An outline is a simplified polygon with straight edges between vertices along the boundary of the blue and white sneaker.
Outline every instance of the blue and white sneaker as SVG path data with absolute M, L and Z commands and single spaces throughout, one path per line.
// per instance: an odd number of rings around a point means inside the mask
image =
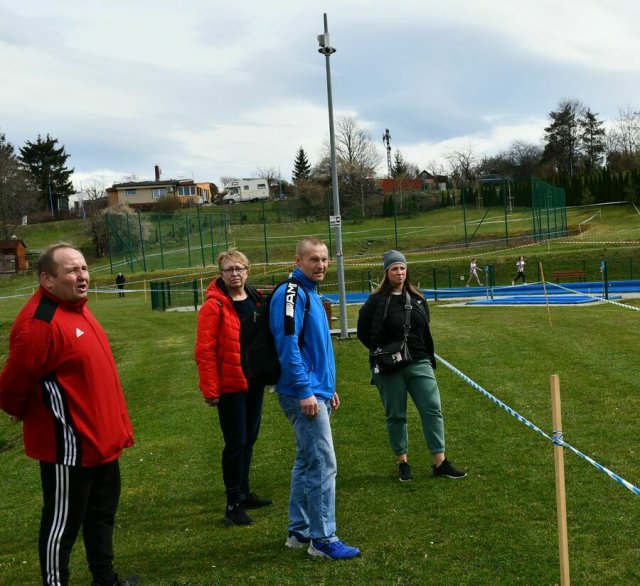
M 308 546 L 310 543 L 310 538 L 306 537 L 300 533 L 295 531 L 291 531 L 288 533 L 288 537 L 285 543 L 286 547 L 294 549 L 301 549 Z
M 333 560 L 341 560 L 354 558 L 360 554 L 360 550 L 358 548 L 352 547 L 339 540 L 328 542 L 314 541 L 312 540 L 307 551 L 310 556 L 314 557 L 325 558 Z

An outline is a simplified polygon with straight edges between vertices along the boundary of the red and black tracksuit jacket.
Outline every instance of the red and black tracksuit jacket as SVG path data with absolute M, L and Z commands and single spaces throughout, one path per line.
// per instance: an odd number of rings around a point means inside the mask
M 77 466 L 97 466 L 117 460 L 124 448 L 133 445 L 133 433 L 121 384 L 107 336 L 86 305 L 86 300 L 78 303 L 68 303 L 57 298 L 40 288 L 24 307 L 14 322 L 10 336 L 10 354 L 0 377 L 0 407 L 8 413 L 23 419 L 25 452 L 30 457 L 43 462 Z

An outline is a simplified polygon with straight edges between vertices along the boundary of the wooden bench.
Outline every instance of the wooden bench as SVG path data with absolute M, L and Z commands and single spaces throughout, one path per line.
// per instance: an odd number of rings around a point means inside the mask
M 583 283 L 586 276 L 586 271 L 582 270 L 564 270 L 562 271 L 556 271 L 552 273 L 552 278 L 556 280 L 557 283 L 559 283 L 560 279 L 564 279 L 579 278 Z

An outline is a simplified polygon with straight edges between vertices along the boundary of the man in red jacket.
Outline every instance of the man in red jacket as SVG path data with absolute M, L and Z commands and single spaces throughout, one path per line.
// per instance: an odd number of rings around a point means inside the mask
M 38 259 L 39 289 L 20 312 L 11 330 L 9 356 L 0 377 L 0 407 L 17 421 L 22 419 L 25 453 L 40 462 L 43 502 L 39 540 L 39 551 L 43 585 L 67 586 L 69 579 L 69 561 L 70 553 L 81 526 L 94 586 L 135 586 L 140 582 L 137 576 L 119 580 L 113 569 L 112 533 L 120 491 L 120 476 L 118 459 L 124 448 L 133 445 L 133 433 L 118 373 L 106 334 L 86 306 L 89 283 L 87 264 L 82 254 L 68 244 L 61 243 L 46 248 Z

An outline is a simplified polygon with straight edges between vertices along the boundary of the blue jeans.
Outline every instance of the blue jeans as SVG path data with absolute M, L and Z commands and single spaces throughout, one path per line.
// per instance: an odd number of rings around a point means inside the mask
M 279 402 L 286 416 L 292 424 L 296 438 L 296 456 L 291 476 L 291 487 L 289 505 L 289 531 L 294 531 L 314 540 L 331 541 L 337 540 L 335 514 L 335 483 L 337 467 L 330 425 L 331 404 L 329 400 L 318 399 L 320 409 L 316 417 L 308 417 L 302 414 L 299 399 L 279 394 Z

